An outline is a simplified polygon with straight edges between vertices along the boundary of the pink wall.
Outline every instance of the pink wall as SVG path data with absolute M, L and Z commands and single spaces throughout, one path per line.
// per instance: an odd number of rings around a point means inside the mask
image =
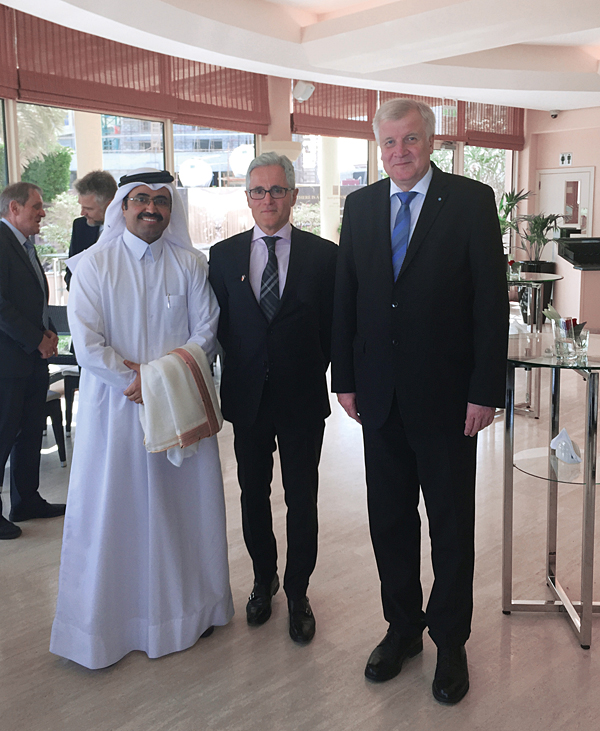
M 561 112 L 555 120 L 547 112 L 527 110 L 525 119 L 526 137 L 526 148 L 519 156 L 517 188 L 535 189 L 537 182 L 537 171 L 543 169 L 567 169 L 559 166 L 559 156 L 561 152 L 571 152 L 573 156 L 572 167 L 595 167 L 594 209 L 591 236 L 600 237 L 600 107 L 590 109 Z M 600 333 L 600 272 L 580 272 L 558 257 L 557 270 L 564 278 L 555 285 L 555 305 L 558 311 L 568 316 L 576 316 L 581 321 L 586 320 L 591 331 Z M 528 202 L 527 213 L 537 212 L 534 199 Z

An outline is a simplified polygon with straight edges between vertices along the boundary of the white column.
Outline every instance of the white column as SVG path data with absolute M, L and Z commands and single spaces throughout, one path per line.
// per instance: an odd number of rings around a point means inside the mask
M 75 138 L 77 161 L 77 177 L 80 178 L 94 170 L 99 170 L 103 169 L 102 151 L 102 137 L 101 116 L 100 114 L 78 111 L 74 111 Z
M 17 111 L 17 102 L 7 98 L 4 102 L 5 120 L 5 148 L 8 171 L 8 181 L 11 184 L 21 181 L 21 171 L 19 151 Z
M 322 237 L 338 243 L 339 239 L 340 213 L 340 185 L 338 155 L 338 142 L 337 138 L 322 136 L 320 139 L 321 143 L 320 166 L 319 174 L 320 180 L 320 198 L 321 232 Z
M 378 171 L 378 147 L 377 142 L 373 140 L 368 140 L 368 151 L 367 184 L 371 184 L 378 181 L 379 172 Z
M 163 131 L 164 135 L 163 139 L 164 145 L 164 161 L 165 169 L 174 175 L 175 169 L 174 131 L 174 126 L 172 120 L 168 119 L 163 119 Z

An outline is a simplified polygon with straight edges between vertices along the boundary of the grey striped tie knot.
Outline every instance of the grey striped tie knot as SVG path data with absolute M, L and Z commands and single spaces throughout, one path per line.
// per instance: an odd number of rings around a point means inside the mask
M 268 250 L 268 260 L 261 279 L 260 302 L 260 306 L 268 321 L 271 322 L 279 305 L 279 289 L 278 262 L 275 251 L 276 241 L 282 237 L 274 236 L 263 237 Z

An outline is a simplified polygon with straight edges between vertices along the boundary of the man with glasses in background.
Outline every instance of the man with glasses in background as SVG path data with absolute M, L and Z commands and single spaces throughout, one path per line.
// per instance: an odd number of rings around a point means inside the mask
M 117 190 L 117 183 L 108 171 L 94 170 L 75 182 L 74 187 L 78 194 L 78 200 L 81 207 L 81 217 L 74 220 L 69 251 L 69 258 L 74 256 L 95 244 L 103 230 L 105 213 Z M 68 268 L 65 273 L 65 282 L 68 290 L 70 286 L 71 272 Z
M 315 621 L 306 593 L 317 555 L 317 504 L 318 470 L 325 420 L 330 411 L 325 374 L 329 365 L 334 282 L 337 247 L 331 242 L 291 226 L 289 219 L 298 194 L 292 162 L 273 152 L 260 155 L 250 164 L 246 178 L 246 195 L 255 223 L 254 228 L 216 244 L 210 253 L 210 279 L 221 309 L 217 338 L 224 350 L 221 396 L 223 417 L 233 423 L 245 542 L 253 563 L 254 585 L 246 609 L 248 625 L 263 625 L 271 615 L 271 599 L 279 588 L 276 539 L 273 533 L 270 495 L 276 439 L 279 452 L 287 512 L 287 559 L 283 585 L 288 601 L 290 637 L 297 643 L 307 643 L 314 637 Z
M 121 178 L 119 189 L 106 214 L 104 231 L 97 244 L 70 261 L 73 277 L 68 306 L 69 322 L 82 371 L 77 429 L 66 514 L 56 616 L 52 630 L 51 651 L 91 669 L 109 666 L 134 649 L 155 657 L 185 649 L 212 632 L 213 626 L 227 624 L 233 613 L 228 572 L 224 496 L 216 436 L 200 440 L 197 451 L 175 467 L 165 452 L 146 452 L 138 404 L 142 403 L 140 367 L 192 342 L 200 346 L 209 359 L 215 353 L 218 305 L 209 284 L 206 258 L 194 249 L 189 236 L 183 204 L 168 171 L 140 170 Z

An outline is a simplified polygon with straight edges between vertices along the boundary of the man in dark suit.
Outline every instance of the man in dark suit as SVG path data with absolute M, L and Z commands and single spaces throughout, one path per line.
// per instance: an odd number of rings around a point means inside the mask
M 246 194 L 256 225 L 252 230 L 239 234 L 212 247 L 210 258 L 210 279 L 221 308 L 218 337 L 225 352 L 221 391 L 223 417 L 233 423 L 241 498 L 244 539 L 253 563 L 254 585 L 246 608 L 249 625 L 261 625 L 271 617 L 271 599 L 278 589 L 276 540 L 273 533 L 270 499 L 274 452 L 278 444 L 287 511 L 287 559 L 284 582 L 290 618 L 289 633 L 294 642 L 307 643 L 314 637 L 315 621 L 306 593 L 317 555 L 317 504 L 318 470 L 325 420 L 330 411 L 325 375 L 330 361 L 331 324 L 337 245 L 291 226 L 288 219 L 297 196 L 293 166 L 287 157 L 265 152 L 250 164 L 246 180 Z
M 492 423 L 495 407 L 504 403 L 508 310 L 505 264 L 493 191 L 487 186 L 461 176 L 445 174 L 431 163 L 436 117 L 426 104 L 397 98 L 380 106 L 373 124 L 388 177 L 347 197 L 342 227 L 336 285 L 332 354 L 332 387 L 343 407 L 363 428 L 370 528 L 380 579 L 384 615 L 389 624 L 388 633 L 369 658 L 364 674 L 373 681 L 386 681 L 399 673 L 403 662 L 423 649 L 422 634 L 426 626 L 439 651 L 432 691 L 438 702 L 457 703 L 468 692 L 469 684 L 465 645 L 470 633 L 474 555 L 474 505 L 477 432 Z M 419 487 L 427 510 L 435 581 L 424 613 L 420 577 L 420 550 Z
M 81 217 L 74 220 L 72 230 L 72 234 L 69 251 L 69 257 L 80 253 L 96 243 L 103 228 L 106 209 L 116 194 L 117 185 L 112 175 L 105 171 L 97 170 L 89 173 L 75 182 L 74 186 L 79 196 L 78 200 L 81 207 Z M 65 273 L 65 282 L 68 290 L 70 286 L 71 273 L 68 267 Z
M 40 188 L 29 183 L 16 183 L 5 188 L 0 195 L 0 339 L 0 468 L 3 473 L 10 454 L 10 488 L 11 502 L 10 521 L 2 517 L 0 503 L 0 539 L 17 538 L 22 530 L 13 523 L 36 518 L 47 518 L 65 514 L 65 504 L 49 504 L 38 494 L 40 458 L 48 385 L 47 359 L 57 352 L 58 338 L 48 318 L 48 284 L 30 238 L 39 232 L 40 222 L 45 215 Z

